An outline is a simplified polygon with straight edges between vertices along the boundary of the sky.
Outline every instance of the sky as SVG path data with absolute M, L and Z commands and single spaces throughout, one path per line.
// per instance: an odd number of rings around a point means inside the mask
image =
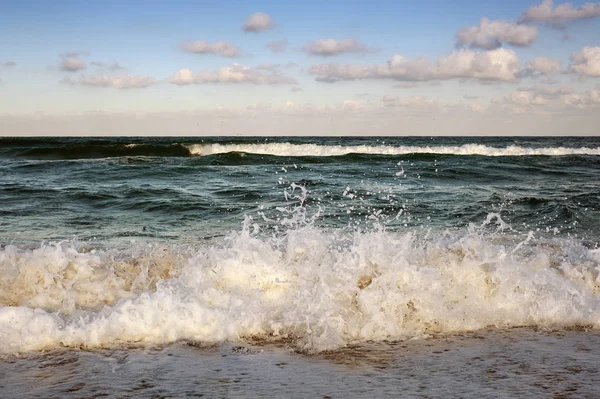
M 600 135 L 600 2 L 538 0 L 472 1 L 419 1 L 365 0 L 284 2 L 278 1 L 155 1 L 3 0 L 0 4 L 0 135 L 256 135 Z

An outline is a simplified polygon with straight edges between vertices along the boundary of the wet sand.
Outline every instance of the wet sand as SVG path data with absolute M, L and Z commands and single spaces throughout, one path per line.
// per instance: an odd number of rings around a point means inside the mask
M 423 398 L 459 397 L 518 397 L 591 398 L 600 396 L 600 332 L 596 330 L 538 331 L 525 328 L 492 330 L 420 340 L 398 342 L 368 343 L 338 351 L 318 354 L 304 354 L 295 352 L 285 344 L 231 343 L 214 346 L 186 343 L 150 348 L 117 348 L 91 351 L 79 350 L 55 350 L 42 353 L 8 357 L 0 360 L 0 398 L 12 398 L 173 397 L 288 397 L 309 398 L 398 397 Z

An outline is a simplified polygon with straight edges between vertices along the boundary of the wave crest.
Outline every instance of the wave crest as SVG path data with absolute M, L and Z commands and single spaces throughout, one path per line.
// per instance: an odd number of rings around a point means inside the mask
M 258 227 L 248 220 L 242 231 L 235 231 L 221 241 L 186 252 L 176 248 L 161 248 L 145 254 L 131 250 L 122 253 L 106 251 L 82 252 L 65 243 L 30 251 L 7 247 L 1 251 L 2 289 L 0 316 L 0 352 L 7 354 L 61 346 L 90 348 L 137 343 L 163 344 L 180 340 L 192 340 L 210 343 L 251 338 L 291 340 L 298 349 L 313 351 L 336 349 L 352 343 L 370 340 L 393 340 L 480 329 L 487 327 L 539 326 L 546 327 L 600 326 L 600 251 L 586 248 L 571 241 L 536 241 L 532 235 L 519 242 L 502 235 L 486 236 L 473 231 L 456 234 L 441 233 L 435 238 L 423 238 L 411 233 L 394 233 L 376 229 L 368 232 L 345 232 L 308 226 L 296 227 L 281 235 L 266 237 L 257 232 Z M 138 259 L 127 264 L 123 259 Z
M 600 155 L 600 147 L 595 148 L 579 147 L 581 148 L 555 147 L 533 148 L 517 146 L 499 147 L 493 147 L 480 144 L 466 144 L 459 146 L 373 146 L 366 145 L 346 146 L 335 145 L 331 146 L 309 144 L 271 143 L 265 144 L 196 144 L 187 146 L 191 155 L 204 156 L 234 152 L 281 156 L 291 156 L 295 157 L 312 156 L 326 157 L 331 156 L 341 156 L 349 154 L 396 155 L 417 154 L 469 155 L 492 156 L 553 156 L 576 155 Z

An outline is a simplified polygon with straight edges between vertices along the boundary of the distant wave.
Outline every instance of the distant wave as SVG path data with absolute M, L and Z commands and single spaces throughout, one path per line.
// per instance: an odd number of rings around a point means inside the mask
M 154 144 L 83 144 L 79 145 L 68 145 L 60 147 L 54 146 L 44 146 L 29 148 L 20 148 L 10 155 L 20 157 L 35 159 L 54 159 L 58 160 L 69 159 L 86 159 L 137 156 L 172 157 L 186 157 L 191 155 L 189 151 L 185 146 L 178 144 L 168 144 L 164 145 Z
M 192 155 L 205 156 L 234 152 L 241 152 L 265 155 L 284 156 L 341 156 L 353 153 L 358 154 L 391 155 L 418 154 L 474 155 L 487 156 L 551 156 L 574 155 L 600 155 L 600 147 L 594 148 L 583 147 L 579 148 L 559 147 L 532 148 L 516 146 L 511 146 L 503 148 L 492 147 L 479 144 L 467 144 L 460 146 L 371 146 L 366 145 L 348 146 L 328 146 L 309 144 L 272 143 L 266 144 L 195 144 L 187 147 Z
M 593 148 L 585 147 L 551 147 L 533 148 L 517 146 L 495 147 L 478 144 L 467 144 L 459 146 L 400 146 L 382 145 L 378 146 L 364 145 L 345 146 L 339 145 L 294 144 L 285 142 L 257 144 L 252 143 L 222 144 L 195 144 L 185 145 L 176 143 L 168 144 L 82 144 L 59 146 L 47 146 L 21 147 L 3 150 L 1 155 L 31 159 L 54 160 L 86 159 L 141 156 L 156 157 L 177 157 L 208 156 L 231 153 L 244 153 L 260 155 L 299 157 L 311 156 L 316 157 L 332 157 L 356 154 L 391 155 L 420 154 L 437 154 L 467 156 L 471 155 L 488 156 L 553 156 L 576 155 L 600 155 L 600 147 Z

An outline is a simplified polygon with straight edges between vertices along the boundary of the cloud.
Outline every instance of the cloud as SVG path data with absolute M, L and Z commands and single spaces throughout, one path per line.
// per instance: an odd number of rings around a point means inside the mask
M 524 69 L 519 72 L 519 77 L 524 78 L 529 77 L 534 78 L 550 74 L 559 72 L 561 69 L 561 62 L 558 60 L 545 57 L 537 57 L 527 62 Z
M 541 4 L 529 8 L 525 10 L 519 20 L 521 22 L 538 22 L 547 23 L 555 27 L 563 27 L 567 23 L 579 20 L 592 18 L 600 16 L 600 2 L 594 3 L 588 3 L 576 8 L 570 3 L 563 3 L 554 7 L 553 0 L 543 0 Z
M 76 58 L 88 56 L 90 55 L 90 52 L 86 50 L 79 50 L 75 51 L 60 53 L 59 56 L 61 58 Z
M 75 72 L 84 69 L 86 69 L 86 64 L 84 61 L 77 58 L 63 58 L 59 65 L 59 68 L 64 71 L 71 72 Z
M 296 80 L 291 77 L 285 75 L 278 71 L 274 70 L 267 72 L 263 72 L 257 69 L 235 63 L 228 66 L 222 67 L 215 71 L 201 71 L 195 74 L 189 69 L 182 69 L 178 71 L 169 78 L 170 82 L 177 85 L 201 84 L 210 83 L 247 83 L 261 85 L 273 85 L 296 84 Z
M 574 93 L 572 87 L 549 87 L 541 86 L 543 87 L 534 86 L 529 88 L 518 88 L 517 91 L 527 91 L 539 96 L 554 98 Z
M 476 100 L 480 98 L 479 96 L 473 95 L 469 95 L 465 94 L 464 96 L 463 94 L 463 98 L 466 100 Z
M 534 87 L 528 88 L 518 88 L 505 97 L 492 99 L 492 104 L 499 106 L 507 110 L 512 113 L 522 114 L 527 113 L 543 113 L 552 115 L 567 112 L 571 109 L 596 109 L 600 104 L 600 91 L 597 87 L 581 92 L 575 92 L 571 87 Z
M 87 65 L 80 57 L 89 56 L 90 53 L 87 51 L 72 51 L 70 52 L 59 53 L 59 57 L 61 58 L 61 62 L 59 64 L 59 69 L 63 71 L 70 72 L 75 72 L 81 70 L 86 69 Z
M 303 89 L 300 87 L 293 87 L 289 90 L 292 92 L 303 92 Z
M 587 46 L 578 52 L 572 54 L 570 58 L 571 62 L 569 69 L 572 72 L 578 73 L 580 76 L 595 77 L 600 77 L 600 47 L 593 47 Z
M 224 41 L 217 41 L 211 44 L 206 41 L 202 40 L 196 41 L 186 41 L 180 44 L 180 48 L 184 51 L 192 53 L 201 54 L 214 54 L 229 58 L 240 57 L 240 49 L 231 43 Z
M 386 64 L 376 65 L 334 64 L 336 63 L 314 65 L 309 68 L 309 73 L 315 75 L 317 81 L 332 83 L 345 80 L 380 79 L 389 79 L 401 81 L 424 81 L 458 79 L 471 79 L 481 81 L 513 81 L 518 78 L 519 66 L 519 59 L 513 50 L 500 48 L 491 51 L 477 52 L 470 50 L 460 50 L 453 52 L 447 56 L 439 58 L 435 65 L 425 58 L 409 59 L 399 55 L 394 55 Z
M 275 41 L 267 43 L 268 44 L 264 47 L 270 50 L 274 53 L 278 53 L 283 52 L 287 49 L 288 42 L 285 38 L 281 40 Z
M 122 70 L 126 69 L 126 68 L 117 63 L 108 64 L 104 62 L 100 61 L 94 61 L 90 62 L 90 65 L 98 68 L 103 69 L 110 71 L 115 71 Z
M 275 22 L 269 15 L 264 13 L 259 12 L 250 15 L 245 22 L 242 29 L 247 32 L 257 32 L 269 30 L 275 26 Z
M 533 70 L 542 74 L 548 74 L 552 73 L 559 72 L 561 68 L 561 62 L 556 59 L 552 59 L 544 57 L 536 57 L 527 63 L 526 68 Z
M 280 68 L 289 69 L 298 67 L 296 66 L 298 65 L 292 62 L 288 62 L 290 63 L 282 64 L 278 64 L 268 63 L 260 64 L 255 67 L 255 69 L 263 70 L 267 70 L 271 71 Z
M 66 77 L 59 81 L 64 84 L 88 86 L 102 88 L 128 89 L 139 88 L 144 88 L 152 85 L 156 83 L 155 79 L 149 76 L 116 75 L 82 75 L 76 80 Z
M 533 26 L 518 24 L 511 21 L 492 21 L 486 18 L 482 18 L 478 26 L 468 26 L 464 27 L 456 33 L 456 38 L 457 44 L 468 46 L 474 48 L 479 48 L 489 50 L 499 48 L 504 43 L 522 47 L 531 45 L 537 38 L 537 27 Z
M 17 64 L 13 61 L 7 61 L 5 62 L 0 62 L 0 66 L 7 67 L 13 67 Z
M 320 39 L 313 42 L 308 42 L 303 46 L 303 50 L 307 53 L 313 55 L 326 56 L 324 57 L 338 55 L 344 53 L 355 53 L 373 51 L 373 50 L 356 39 L 346 38 L 339 40 L 329 38 L 327 39 Z

